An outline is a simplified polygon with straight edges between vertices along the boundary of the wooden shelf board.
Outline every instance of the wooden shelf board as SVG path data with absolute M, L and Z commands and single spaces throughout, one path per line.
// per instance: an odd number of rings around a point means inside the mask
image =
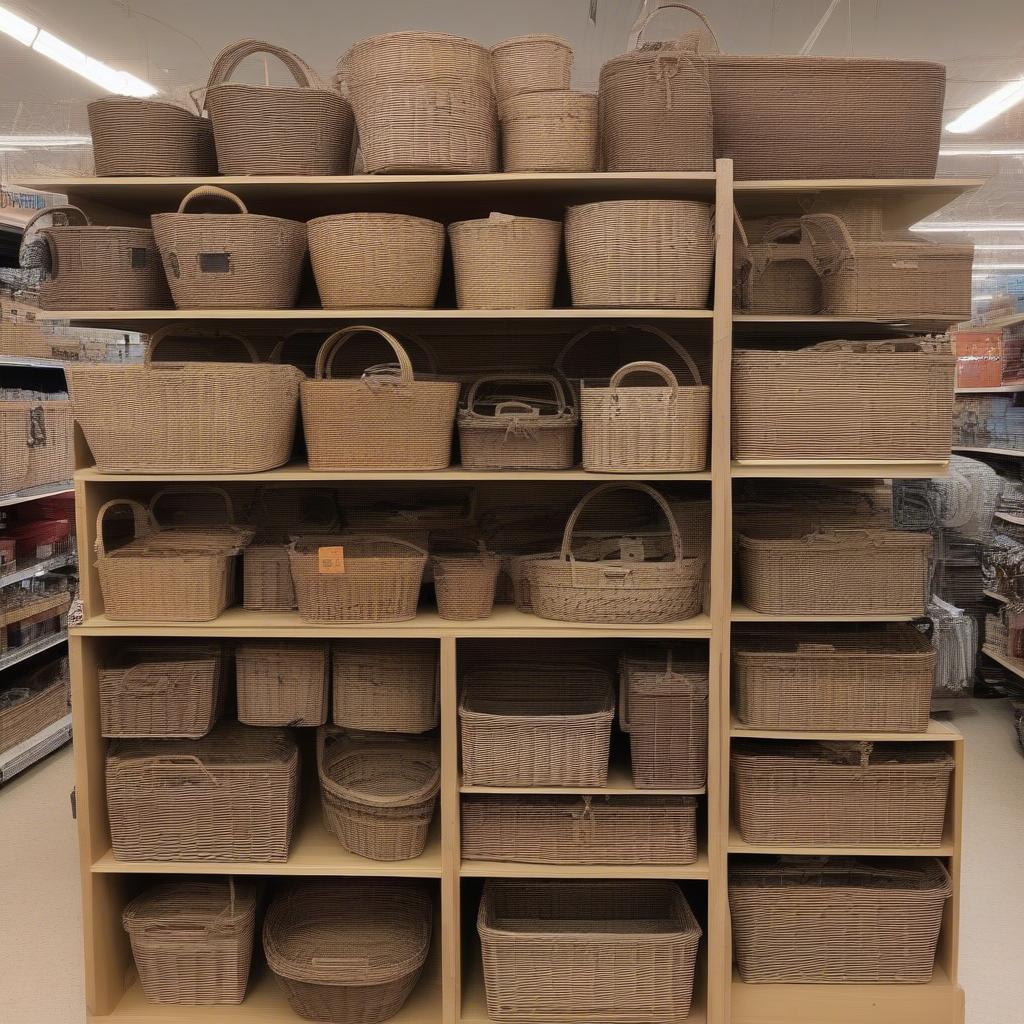
M 74 488 L 71 480 L 58 483 L 43 485 L 5 494 L 0 494 L 0 507 L 4 507 L 31 501 L 44 497 L 53 496 L 72 492 Z
M 1024 450 L 985 447 L 958 446 L 953 445 L 953 452 L 966 452 L 984 454 L 995 456 L 1024 459 Z
M 709 876 L 709 866 L 706 852 L 701 851 L 696 862 L 688 865 L 617 864 L 611 865 L 577 865 L 521 863 L 480 860 L 462 860 L 460 872 L 461 877 L 546 878 L 566 878 L 581 879 L 600 878 L 706 880 Z
M 937 315 L 907 312 L 898 317 L 877 317 L 849 314 L 838 315 L 820 314 L 777 314 L 755 313 L 733 313 L 733 323 L 741 327 L 745 325 L 867 325 L 882 328 L 912 328 L 916 329 L 945 328 L 952 324 L 962 322 L 963 317 L 956 314 Z
M 1024 678 L 1024 662 L 998 653 L 994 651 L 987 645 L 982 645 L 981 652 L 1011 672 L 1019 677 Z
M 1002 603 L 1010 603 L 1010 599 L 1007 596 L 992 590 L 984 590 L 983 593 L 985 596 Z
M 976 330 L 989 331 L 1000 330 L 1004 328 L 1015 326 L 1024 322 L 1024 312 L 994 318 L 990 320 L 986 320 L 982 317 L 980 322 L 972 325 L 972 329 Z
M 735 460 L 732 464 L 732 476 L 740 478 L 819 478 L 823 479 L 868 478 L 906 479 L 940 477 L 947 475 L 949 470 L 949 462 L 923 461 L 910 461 L 817 459 L 813 460 Z
M 1024 515 L 1019 515 L 997 511 L 994 515 L 996 519 L 1016 525 L 1020 525 L 1024 526 Z
M 962 740 L 962 734 L 951 724 L 930 718 L 927 731 L 919 733 L 807 730 L 750 728 L 743 725 L 736 717 L 732 716 L 730 730 L 730 735 L 735 738 L 755 738 L 789 740 L 813 740 L 817 739 L 843 741 L 853 741 L 866 740 L 876 742 L 928 742 L 943 741 L 958 742 Z
M 741 838 L 735 823 L 730 823 L 728 853 L 733 854 L 755 855 L 759 854 L 803 856 L 849 856 L 920 857 L 924 856 L 945 857 L 952 856 L 955 852 L 955 845 L 950 837 L 945 837 L 940 845 L 927 847 L 887 846 L 837 846 L 817 845 L 755 844 L 747 843 Z
M 1017 382 L 994 387 L 956 388 L 955 395 L 974 394 L 1012 394 L 1024 392 L 1024 382 Z
M 778 614 L 762 613 L 754 611 L 740 602 L 733 602 L 732 621 L 761 623 L 774 622 L 885 622 L 910 621 L 918 616 L 907 614 L 883 614 L 879 613 L 855 614 L 798 614 L 794 613 Z
M 460 793 L 497 794 L 566 795 L 648 795 L 652 796 L 665 795 L 687 795 L 698 796 L 706 793 L 706 787 L 694 789 L 657 789 L 639 788 L 634 786 L 630 766 L 613 760 L 610 765 L 606 785 L 598 787 L 567 786 L 563 787 L 541 786 L 484 786 L 463 784 L 460 776 Z

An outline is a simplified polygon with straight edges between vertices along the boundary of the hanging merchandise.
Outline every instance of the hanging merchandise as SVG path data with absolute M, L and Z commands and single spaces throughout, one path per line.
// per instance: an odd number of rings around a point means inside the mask
M 527 92 L 509 98 L 501 104 L 502 167 L 505 172 L 538 172 L 587 173 L 599 170 L 598 98 L 595 94 L 563 90 Z
M 495 94 L 499 105 L 519 95 L 554 90 L 568 90 L 570 83 L 573 60 L 573 48 L 564 40 L 553 35 L 534 34 L 507 39 L 490 48 L 490 54 Z
M 974 616 L 934 595 L 928 601 L 926 613 L 932 624 L 932 642 L 937 658 L 934 687 L 937 694 L 961 696 L 969 695 L 973 687 L 976 668 L 979 638 L 978 633 L 978 623 Z M 986 632 L 986 644 L 989 639 Z
M 990 465 L 963 456 L 951 455 L 948 475 L 941 478 L 893 480 L 894 524 L 898 529 L 927 530 L 938 528 L 955 530 L 958 535 L 968 540 L 985 541 L 991 537 L 994 514 L 999 506 L 1004 482 Z

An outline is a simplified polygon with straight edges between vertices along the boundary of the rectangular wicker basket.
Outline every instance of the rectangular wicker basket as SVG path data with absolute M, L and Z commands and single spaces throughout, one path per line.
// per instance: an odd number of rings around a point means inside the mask
M 0 753 L 7 751 L 31 738 L 49 725 L 59 720 L 68 713 L 70 698 L 67 658 L 62 658 L 28 674 L 3 680 L 10 687 L 0 690 Z M 29 691 L 28 695 L 15 702 L 2 699 L 10 688 Z M 5 631 L 0 626 L 0 635 Z
M 5 453 L 0 468 L 0 494 L 8 494 L 32 487 L 69 480 L 74 470 L 73 439 L 74 415 L 70 401 L 65 399 L 50 401 L 0 401 L 0 449 Z
M 309 727 L 323 725 L 327 715 L 329 666 L 329 645 L 325 643 L 281 640 L 239 642 L 235 652 L 238 719 L 242 723 L 255 726 L 272 726 Z

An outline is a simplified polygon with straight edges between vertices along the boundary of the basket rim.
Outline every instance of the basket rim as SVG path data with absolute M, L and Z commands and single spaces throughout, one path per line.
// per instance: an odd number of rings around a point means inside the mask
M 507 38 L 490 47 L 489 52 L 493 55 L 496 51 L 513 46 L 537 42 L 554 43 L 567 50 L 572 54 L 573 50 L 571 44 L 563 38 L 552 34 L 538 33 L 534 34 L 525 34 Z
M 239 880 L 235 881 L 235 911 L 233 915 L 227 912 L 231 899 L 229 886 L 216 881 L 200 879 L 188 879 L 171 882 L 162 882 L 151 886 L 132 899 L 122 910 L 122 926 L 131 935 L 142 932 L 152 924 L 159 923 L 171 933 L 176 927 L 188 929 L 190 925 L 203 924 L 212 930 L 225 931 L 245 925 L 247 919 L 254 920 L 257 901 L 256 885 Z M 164 898 L 191 895 L 217 896 L 223 891 L 225 910 L 220 912 L 167 908 L 159 912 L 159 901 Z M 175 918 L 175 925 L 167 924 L 167 917 Z
M 344 213 L 329 214 L 312 218 L 306 222 L 307 227 L 342 221 L 353 221 L 360 220 L 382 222 L 389 224 L 393 224 L 398 221 L 402 221 L 439 228 L 443 231 L 445 227 L 443 223 L 415 215 L 382 211 L 355 211 Z

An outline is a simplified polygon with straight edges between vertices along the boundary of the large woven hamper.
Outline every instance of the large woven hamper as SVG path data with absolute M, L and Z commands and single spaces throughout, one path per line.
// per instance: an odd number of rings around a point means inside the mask
M 867 862 L 835 857 L 823 863 L 790 863 L 780 860 L 733 862 L 730 866 L 729 893 L 735 961 L 744 983 L 862 984 L 867 983 L 926 983 L 931 979 L 945 902 L 952 893 L 949 875 L 940 861 L 930 858 L 875 859 Z
M 236 684 L 239 721 L 248 725 L 304 727 L 324 725 L 327 714 L 329 667 L 328 644 L 323 642 L 308 642 L 284 640 L 240 641 L 235 650 Z
M 31 739 L 48 726 L 68 715 L 70 704 L 70 691 L 67 659 L 63 657 L 25 673 L 16 670 L 5 675 L 5 688 L 0 689 L 0 754 Z M 6 627 L 0 624 L 0 638 L 6 639 Z M 0 643 L 0 651 L 4 650 L 6 644 Z
M 202 862 L 283 862 L 287 859 L 298 803 L 299 754 L 294 740 L 286 730 L 253 728 L 235 723 L 223 723 L 201 740 L 116 740 L 109 747 L 106 763 L 106 791 L 113 855 L 118 862 L 136 860 Z
M 0 401 L 0 449 L 4 454 L 0 467 L 0 493 L 7 494 L 42 485 L 70 480 L 74 469 L 74 451 L 73 440 L 74 414 L 71 402 L 62 397 L 52 401 Z
M 433 908 L 430 895 L 421 882 L 405 879 L 295 879 L 278 888 L 263 923 L 263 946 L 267 962 L 294 1013 L 305 1019 L 340 1024 L 377 1024 L 397 1014 L 418 982 L 431 944 Z
M 690 1010 L 697 951 L 702 932 L 677 883 L 661 881 L 587 880 L 491 880 L 485 883 L 477 924 L 481 940 L 488 1015 L 492 1021 L 549 1024 L 580 1020 L 631 1021 L 660 1024 L 685 1020 Z
M 256 929 L 257 888 L 251 883 L 236 882 L 229 877 L 228 882 L 189 879 L 160 883 L 147 889 L 124 908 L 121 919 L 131 943 L 133 957 L 146 998 L 151 1003 L 193 1005 L 238 1004 L 243 1001 L 247 987 Z

